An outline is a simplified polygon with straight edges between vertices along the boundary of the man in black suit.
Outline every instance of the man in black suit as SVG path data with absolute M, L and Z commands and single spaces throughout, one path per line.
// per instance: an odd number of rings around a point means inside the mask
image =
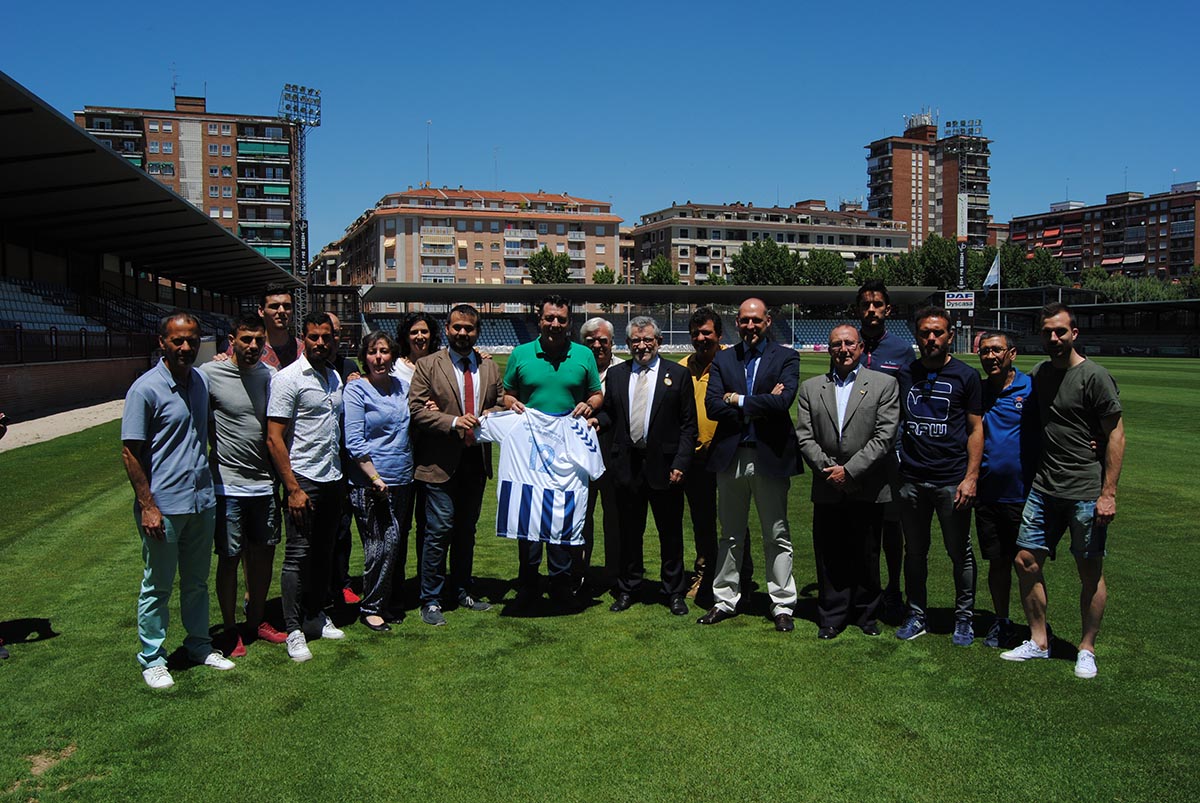
M 692 379 L 687 369 L 658 355 L 662 332 L 652 317 L 634 317 L 628 325 L 626 339 L 633 359 L 611 367 L 606 376 L 605 405 L 598 414 L 599 431 L 611 430 L 612 443 L 607 464 L 617 492 L 620 527 L 620 567 L 615 600 L 609 610 L 621 613 L 634 603 L 643 578 L 642 559 L 648 507 L 652 510 L 660 542 L 662 584 L 672 615 L 686 615 L 683 536 L 684 478 L 694 453 L 697 436 L 697 419 Z
M 791 476 L 801 472 L 790 410 L 796 398 L 799 381 L 799 357 L 796 351 L 764 339 L 772 321 L 762 300 L 752 297 L 740 305 L 736 322 L 741 342 L 732 348 L 718 352 L 714 357 L 705 401 L 706 413 L 717 425 L 708 460 L 708 468 L 717 474 L 719 516 L 722 530 L 713 585 L 714 606 L 698 622 L 709 626 L 734 616 L 741 596 L 739 570 L 744 552 L 750 501 L 753 496 L 761 523 L 772 618 L 778 631 L 788 632 L 794 629 L 792 616 L 797 596 L 792 570 L 792 547 L 786 507 Z M 781 384 L 781 393 L 771 392 Z

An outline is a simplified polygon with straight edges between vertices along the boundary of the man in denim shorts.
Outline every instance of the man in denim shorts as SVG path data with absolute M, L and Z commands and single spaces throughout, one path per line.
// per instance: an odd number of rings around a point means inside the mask
M 1068 529 L 1081 583 L 1082 634 L 1074 672 L 1080 678 L 1094 678 L 1097 673 L 1094 644 L 1108 598 L 1103 570 L 1108 525 L 1116 515 L 1115 497 L 1123 459 L 1125 439 L 1117 386 L 1110 373 L 1074 349 L 1078 330 L 1075 316 L 1065 304 L 1055 303 L 1043 307 L 1041 337 L 1049 358 L 1032 371 L 1034 407 L 1042 435 L 1041 455 L 1022 517 L 1016 562 L 1022 601 L 1031 632 L 1031 639 L 1000 656 L 1006 660 L 1023 661 L 1050 656 L 1046 615 L 1046 588 L 1042 567 L 1047 556 L 1053 553 L 1064 532 Z

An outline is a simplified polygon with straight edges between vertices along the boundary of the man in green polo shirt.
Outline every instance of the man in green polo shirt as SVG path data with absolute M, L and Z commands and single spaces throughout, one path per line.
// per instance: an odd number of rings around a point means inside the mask
M 504 379 L 505 408 L 522 411 L 528 406 L 546 414 L 591 418 L 602 401 L 601 382 L 594 357 L 588 347 L 570 340 L 570 304 L 563 296 L 551 295 L 539 301 L 539 339 L 517 346 L 510 355 Z M 518 602 L 529 602 L 540 597 L 539 572 L 542 556 L 542 543 L 534 541 L 519 540 Z M 552 598 L 561 605 L 570 606 L 575 602 L 570 588 L 571 568 L 571 553 L 568 547 L 550 544 L 547 549 Z

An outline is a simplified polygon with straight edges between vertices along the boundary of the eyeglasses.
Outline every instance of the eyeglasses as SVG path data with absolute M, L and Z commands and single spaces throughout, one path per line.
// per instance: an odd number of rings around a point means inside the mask
M 653 337 L 632 337 L 628 339 L 629 345 L 652 344 L 657 342 L 657 338 Z
M 585 344 L 590 345 L 595 344 L 604 345 L 608 345 L 611 343 L 611 339 L 604 337 L 595 337 L 589 336 L 584 339 Z
M 1011 350 L 1011 349 L 1007 347 L 991 346 L 989 347 L 981 347 L 978 352 L 980 356 L 990 356 L 1002 354 Z
M 842 341 L 831 341 L 828 345 L 830 350 L 840 347 L 848 349 L 852 349 L 856 347 L 861 343 L 859 341 L 840 340 Z

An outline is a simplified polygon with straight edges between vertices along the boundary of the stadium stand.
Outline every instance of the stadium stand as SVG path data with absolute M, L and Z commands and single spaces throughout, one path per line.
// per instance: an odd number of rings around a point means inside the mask
M 19 324 L 23 328 L 33 330 L 46 330 L 53 329 L 93 332 L 104 332 L 106 327 L 75 312 L 79 307 L 79 300 L 76 294 L 64 287 L 27 279 L 0 279 L 0 328 L 12 328 Z

